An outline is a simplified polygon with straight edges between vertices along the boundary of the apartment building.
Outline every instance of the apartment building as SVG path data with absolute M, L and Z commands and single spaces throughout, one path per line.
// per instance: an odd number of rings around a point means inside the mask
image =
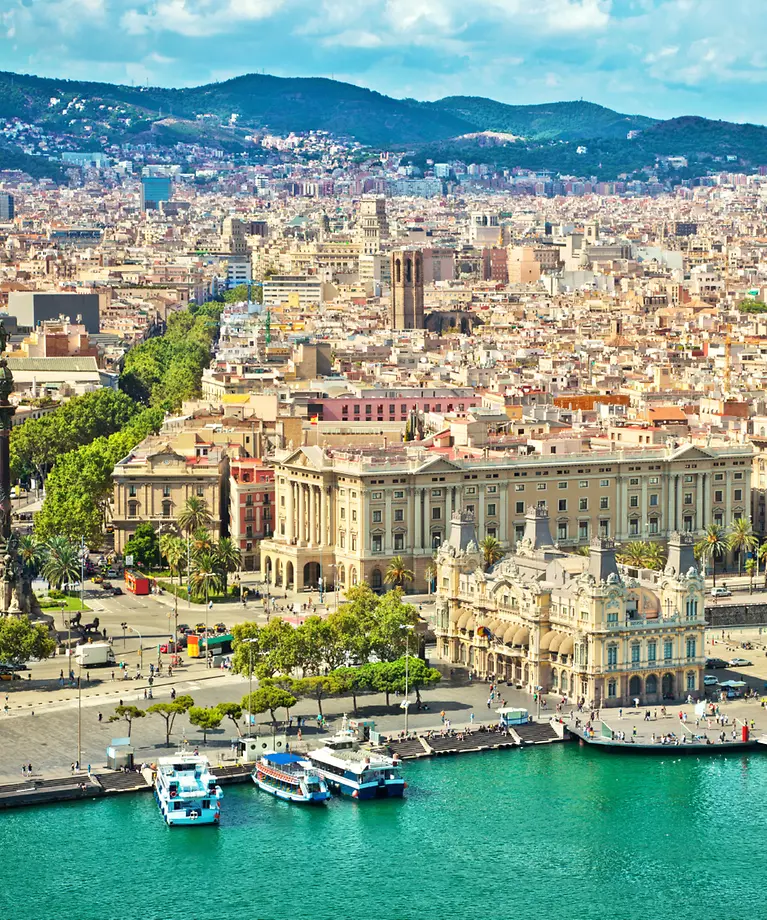
M 274 525 L 274 470 L 265 467 L 260 458 L 238 458 L 230 461 L 229 472 L 229 510 L 230 536 L 240 550 L 242 558 L 242 570 L 247 571 L 259 570 L 258 544 L 261 539 L 271 537 Z
M 486 572 L 473 520 L 457 512 L 451 519 L 449 533 L 437 556 L 436 628 L 438 655 L 451 664 L 463 666 L 490 680 L 513 682 L 531 693 L 541 689 L 593 708 L 629 705 L 636 698 L 644 704 L 660 704 L 703 692 L 705 649 L 704 581 L 695 564 L 693 535 L 672 533 L 665 572 L 640 571 L 637 578 L 616 563 L 614 541 L 597 538 L 591 541 L 589 558 L 565 553 L 555 545 L 548 526 L 550 517 L 545 510 L 531 506 L 526 512 L 524 536 L 514 550 Z
M 590 451 L 566 456 L 475 458 L 454 450 L 400 449 L 364 453 L 311 447 L 276 452 L 274 459 L 276 516 L 274 537 L 261 543 L 262 567 L 274 584 L 315 588 L 321 575 L 345 588 L 363 580 L 380 589 L 390 557 L 401 554 L 415 574 L 413 589 L 426 590 L 425 570 L 447 535 L 448 524 L 457 511 L 474 517 L 479 539 L 493 535 L 509 548 L 524 537 L 526 511 L 530 506 L 548 510 L 553 537 L 561 547 L 588 546 L 593 538 L 627 541 L 634 539 L 667 540 L 673 531 L 698 532 L 713 522 L 725 526 L 735 517 L 748 515 L 753 449 L 750 445 L 723 448 L 701 447 L 688 443 L 674 448 Z

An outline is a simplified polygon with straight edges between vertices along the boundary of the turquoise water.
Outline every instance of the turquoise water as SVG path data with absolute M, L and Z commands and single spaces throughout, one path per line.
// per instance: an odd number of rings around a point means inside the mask
M 166 829 L 150 794 L 0 813 L 0 918 L 18 920 L 316 920 L 528 920 L 609 918 L 613 920 L 758 918 L 767 915 L 764 892 L 767 870 L 761 855 L 767 835 L 767 757 L 730 755 L 712 758 L 600 755 L 572 745 L 430 760 L 404 766 L 409 786 L 406 800 L 358 804 L 335 798 L 326 808 L 306 809 L 281 802 L 248 785 L 225 788 L 221 828 Z

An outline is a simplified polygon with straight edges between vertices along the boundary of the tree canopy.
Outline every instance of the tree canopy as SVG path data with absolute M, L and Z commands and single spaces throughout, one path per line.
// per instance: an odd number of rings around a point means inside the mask
M 22 665 L 33 659 L 37 660 L 47 658 L 54 652 L 56 645 L 55 640 L 49 636 L 47 628 L 41 624 L 32 624 L 26 616 L 9 616 L 0 619 L 0 662 L 15 665 Z

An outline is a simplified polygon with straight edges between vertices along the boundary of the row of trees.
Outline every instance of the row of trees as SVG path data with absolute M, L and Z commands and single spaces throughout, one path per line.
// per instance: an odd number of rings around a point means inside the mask
M 351 664 L 362 665 L 372 661 L 390 662 L 417 651 L 416 640 L 409 638 L 418 620 L 417 609 L 403 601 L 401 589 L 397 588 L 379 598 L 365 582 L 347 590 L 345 603 L 336 611 L 324 618 L 309 616 L 296 628 L 276 617 L 263 627 L 253 622 L 244 622 L 233 626 L 233 648 L 232 671 L 244 675 L 253 674 L 261 679 L 282 675 L 292 676 L 298 671 L 302 677 L 319 675 Z
M 388 706 L 391 693 L 404 693 L 406 689 L 414 691 L 419 705 L 421 691 L 438 683 L 442 676 L 437 669 L 428 667 L 422 659 L 412 657 L 389 662 L 368 663 L 360 667 L 344 667 L 335 669 L 327 674 L 298 678 L 284 677 L 262 680 L 257 690 L 244 695 L 240 703 L 225 702 L 209 707 L 195 706 L 191 695 L 182 695 L 171 701 L 155 703 L 144 710 L 132 704 L 117 706 L 109 722 L 125 721 L 130 739 L 133 722 L 148 715 L 156 715 L 163 720 L 166 746 L 170 744 L 170 738 L 177 716 L 187 714 L 190 723 L 203 731 L 203 739 L 207 742 L 207 732 L 218 728 L 224 719 L 231 720 L 239 735 L 243 735 L 239 720 L 247 713 L 249 717 L 269 712 L 272 722 L 277 722 L 277 711 L 284 708 L 286 717 L 301 698 L 311 699 L 317 704 L 318 714 L 323 717 L 322 702 L 329 697 L 351 695 L 355 714 L 358 696 L 365 692 L 385 693 Z
M 716 584 L 716 563 L 730 552 L 737 554 L 739 574 L 743 574 L 744 566 L 753 579 L 753 575 L 758 572 L 758 560 L 765 562 L 765 587 L 767 587 L 767 541 L 760 546 L 758 537 L 753 531 L 751 518 L 735 518 L 727 529 L 717 524 L 710 524 L 701 538 L 695 545 L 696 556 L 703 562 L 711 565 L 714 585 Z M 756 559 L 746 559 L 747 555 L 757 549 Z
M 661 544 L 650 541 L 632 541 L 622 546 L 620 550 L 616 555 L 617 561 L 630 567 L 653 570 L 659 570 L 664 566 L 666 558 L 665 552 Z
M 219 309 L 211 305 L 196 308 L 197 313 L 187 312 L 174 313 L 169 316 L 165 334 L 147 341 L 133 348 L 128 352 L 120 379 L 120 388 L 137 402 L 171 411 L 177 410 L 184 401 L 199 396 L 202 371 L 210 362 L 211 346 L 217 333 Z

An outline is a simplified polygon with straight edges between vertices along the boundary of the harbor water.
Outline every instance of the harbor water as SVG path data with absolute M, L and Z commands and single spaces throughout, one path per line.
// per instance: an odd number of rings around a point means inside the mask
M 11 811 L 0 814 L 2 873 L 0 917 L 18 920 L 219 920 L 224 917 L 269 920 L 478 920 L 542 918 L 641 920 L 651 917 L 696 920 L 763 916 L 767 869 L 761 855 L 767 834 L 767 757 L 757 754 L 704 757 L 601 755 L 573 744 L 410 762 L 404 768 L 409 787 L 405 799 L 359 803 L 335 798 L 325 807 L 291 806 L 248 785 L 226 787 L 220 827 L 166 828 L 151 794 L 127 795 L 105 800 Z

